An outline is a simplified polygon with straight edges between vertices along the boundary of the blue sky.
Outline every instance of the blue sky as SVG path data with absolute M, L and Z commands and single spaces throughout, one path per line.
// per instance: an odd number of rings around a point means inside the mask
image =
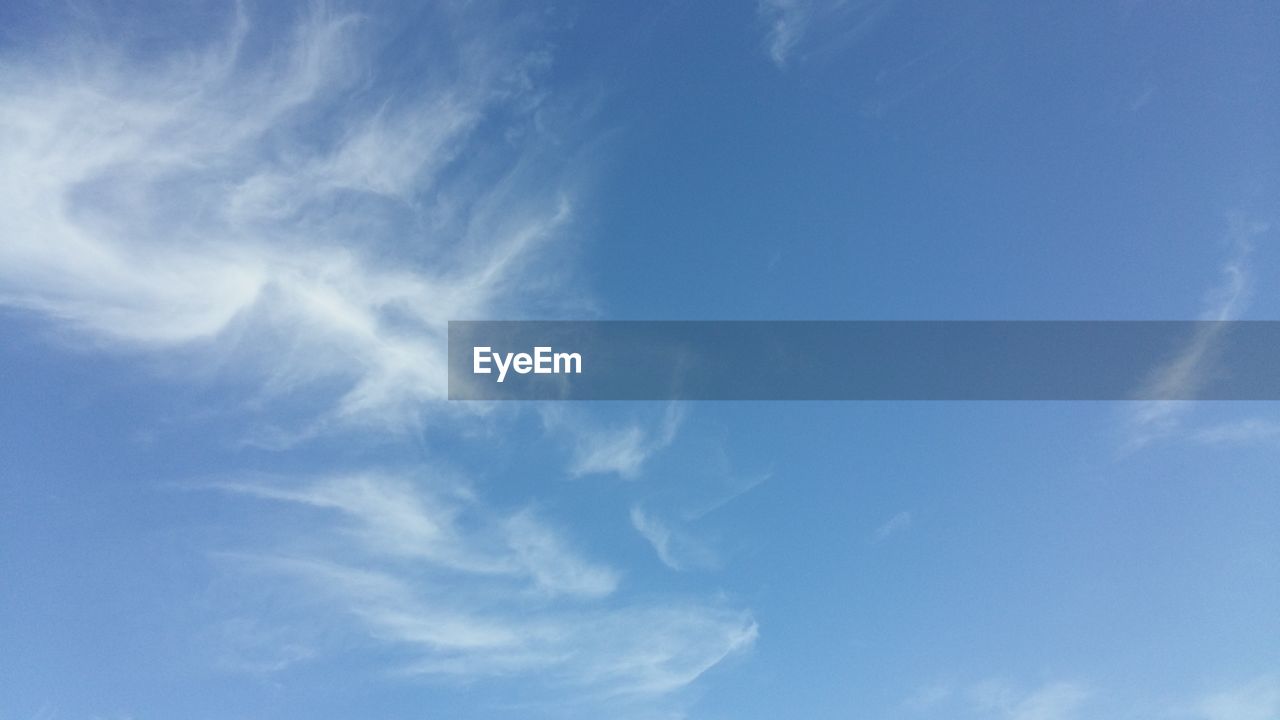
M 1274 319 L 1280 311 L 1275 225 L 1280 174 L 1280 14 L 1265 2 L 950 3 L 765 0 L 735 3 L 193 4 L 9 2 L 0 13 L 0 719 L 455 718 L 741 718 L 1265 720 L 1280 719 L 1280 411 L 1266 403 L 697 403 L 465 404 L 445 401 L 444 328 L 449 319 Z M 1188 382 L 1213 337 L 1204 337 L 1169 382 Z

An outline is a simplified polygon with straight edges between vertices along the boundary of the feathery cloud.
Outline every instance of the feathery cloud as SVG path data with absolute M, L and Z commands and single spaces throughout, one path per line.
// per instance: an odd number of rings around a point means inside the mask
M 1242 685 L 1207 695 L 1196 703 L 1195 710 L 1196 716 L 1205 720 L 1274 720 L 1280 717 L 1280 676 L 1271 675 L 1258 678 Z
M 633 505 L 630 512 L 630 517 L 633 528 L 652 546 L 660 561 L 670 569 L 680 571 L 696 568 L 706 568 L 714 565 L 716 559 L 708 547 L 692 537 L 685 531 L 674 528 L 668 523 L 637 505 Z
M 1088 689 L 1076 683 L 1064 682 L 1050 682 L 1026 692 L 1018 691 L 1000 681 L 989 681 L 974 687 L 970 693 L 976 707 L 994 716 L 1014 720 L 1068 720 L 1079 716 L 1078 711 L 1090 695 Z
M 1237 319 L 1247 305 L 1250 288 L 1249 260 L 1258 237 L 1268 232 L 1270 228 L 1265 222 L 1236 223 L 1231 232 L 1232 253 L 1221 269 L 1222 282 L 1209 293 L 1200 320 L 1225 321 Z M 1224 330 L 1224 325 L 1213 323 L 1202 326 L 1174 359 L 1154 371 L 1143 394 L 1152 397 L 1190 397 L 1201 384 Z M 1127 444 L 1130 449 L 1140 447 L 1175 431 L 1187 407 L 1185 402 L 1166 399 L 1138 402 L 1129 419 L 1130 438 Z
M 355 424 L 400 429 L 419 424 L 424 402 L 445 397 L 445 320 L 498 311 L 515 296 L 535 301 L 537 251 L 569 220 L 570 202 L 536 166 L 536 132 L 524 147 L 480 141 L 489 118 L 501 111 L 509 126 L 531 129 L 538 98 L 529 81 L 545 60 L 539 51 L 478 34 L 447 58 L 452 75 L 426 73 L 411 90 L 382 91 L 367 75 L 364 58 L 373 52 L 369 18 L 317 9 L 300 20 L 278 49 L 260 50 L 248 18 L 237 13 L 224 38 L 198 50 L 144 63 L 98 45 L 67 39 L 65 56 L 5 58 L 0 74 L 0 304 L 40 313 L 74 334 L 113 348 L 183 355 L 184 364 L 232 353 L 236 371 L 254 373 L 264 394 L 283 397 L 303 389 L 326 395 L 313 422 L 295 435 Z
M 811 0 L 761 0 L 758 5 L 758 13 L 768 26 L 766 37 L 767 51 L 771 60 L 780 68 L 785 67 L 793 50 L 804 34 L 813 9 Z
M 842 45 L 856 39 L 869 30 L 893 4 L 895 0 L 760 0 L 757 4 L 757 16 L 765 25 L 765 49 L 771 61 L 780 69 L 785 69 L 790 63 L 800 45 L 805 42 L 826 46 Z
M 469 413 L 446 405 L 446 320 L 522 314 L 551 306 L 565 296 L 556 240 L 573 215 L 568 171 L 574 150 L 545 127 L 546 94 L 536 81 L 548 63 L 546 49 L 519 32 L 519 19 L 467 16 L 487 12 L 470 4 L 425 8 L 447 31 L 434 43 L 415 36 L 408 59 L 384 19 L 312 6 L 285 29 L 260 30 L 238 10 L 217 39 L 170 53 L 137 54 L 66 36 L 37 54 L 6 56 L 0 66 L 0 305 L 38 314 L 67 336 L 111 352 L 136 353 L 176 371 L 206 366 L 238 381 L 248 378 L 275 432 L 248 440 L 279 449 L 321 433 L 417 430 L 432 414 Z M 662 696 L 680 689 L 728 656 L 752 646 L 757 630 L 750 612 L 690 598 L 626 598 L 621 572 L 579 550 L 566 531 L 533 509 L 496 510 L 465 483 L 369 470 L 302 481 L 239 479 L 212 486 L 267 513 L 248 528 L 250 543 L 213 556 L 256 582 L 235 584 L 235 596 L 275 593 L 222 626 L 235 665 L 256 672 L 279 672 L 335 649 L 312 626 L 339 626 L 407 674 L 472 679 L 521 676 L 541 689 L 594 698 Z M 655 432 L 575 433 L 574 473 L 637 474 L 649 455 L 673 441 L 681 414 L 671 407 Z M 394 51 L 401 77 L 387 87 L 369 58 Z M 249 639 L 266 623 L 275 629 L 264 643 Z
M 669 404 L 655 427 L 648 428 L 638 424 L 630 424 L 620 427 L 591 428 L 577 425 L 568 426 L 574 442 L 569 468 L 570 474 L 576 477 L 597 474 L 616 474 L 625 478 L 632 478 L 638 475 L 649 457 L 672 444 L 683 420 L 683 411 L 680 405 Z M 565 420 L 562 416 L 554 422 L 560 426 L 565 426 Z
M 1269 444 L 1280 441 L 1280 422 L 1258 418 L 1248 418 L 1246 419 L 1207 426 L 1195 432 L 1192 437 L 1199 442 L 1210 445 L 1238 445 Z
M 430 490 L 399 476 L 382 473 L 364 473 L 330 478 L 293 488 L 277 484 L 224 482 L 210 486 L 228 492 L 332 511 L 342 516 L 342 534 L 352 540 L 371 557 L 401 558 L 438 568 L 465 573 L 523 579 L 540 592 L 597 597 L 611 594 L 618 584 L 617 572 L 580 558 L 565 546 L 563 539 L 528 510 L 506 516 L 495 516 L 481 505 L 470 489 L 447 485 Z
M 910 528 L 913 521 L 912 514 L 908 511 L 903 511 L 894 515 L 878 527 L 875 532 L 875 538 L 877 542 L 881 542 L 887 539 L 892 535 L 903 532 Z
M 1093 693 L 1082 684 L 1060 681 L 1048 682 L 1030 689 L 1020 688 L 1001 680 L 992 679 L 965 687 L 948 683 L 936 684 L 922 688 L 905 701 L 904 706 L 913 712 L 948 717 L 960 716 L 1009 720 L 1070 720 L 1081 716 L 1079 711 Z
M 586 697 L 659 696 L 683 688 L 721 660 L 752 646 L 758 629 L 750 614 L 715 603 L 673 598 L 644 601 L 602 601 L 618 591 L 620 574 L 577 553 L 558 531 L 527 509 L 504 515 L 491 512 L 466 486 L 389 474 L 366 474 L 329 478 L 304 484 L 257 481 L 214 484 L 213 488 L 247 497 L 285 503 L 299 511 L 286 533 L 273 539 L 278 551 L 221 552 L 218 556 L 239 570 L 278 583 L 298 585 L 346 620 L 373 644 L 411 650 L 399 673 L 479 679 L 509 676 L 535 676 L 551 687 L 575 689 Z

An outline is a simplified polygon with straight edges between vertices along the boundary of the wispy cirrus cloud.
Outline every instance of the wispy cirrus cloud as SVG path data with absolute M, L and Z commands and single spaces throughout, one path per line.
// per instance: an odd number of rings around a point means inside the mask
M 796 45 L 803 36 L 811 19 L 813 9 L 811 0 L 761 0 L 758 5 L 758 12 L 762 20 L 767 23 L 766 40 L 766 49 L 771 60 L 779 67 L 785 67 Z
M 684 417 L 682 406 L 673 403 L 668 405 L 655 423 L 632 422 L 609 426 L 595 426 L 579 418 L 570 416 L 565 413 L 544 413 L 544 421 L 549 428 L 566 432 L 572 443 L 569 471 L 574 477 L 613 474 L 626 478 L 634 478 L 639 474 L 651 456 L 667 447 L 674 441 Z
M 1266 675 L 1237 686 L 1210 693 L 1195 702 L 1192 711 L 1195 717 L 1205 720 L 1273 720 L 1280 717 L 1280 675 Z
M 248 383 L 270 433 L 246 421 L 246 441 L 283 451 L 321 434 L 343 437 L 371 427 L 401 439 L 434 416 L 471 413 L 446 406 L 446 320 L 532 313 L 576 302 L 564 285 L 562 231 L 573 218 L 574 144 L 548 127 L 548 98 L 540 81 L 550 60 L 528 17 L 500 17 L 469 3 L 425 6 L 410 39 L 393 19 L 311 4 L 283 26 L 261 27 L 237 9 L 211 39 L 165 51 L 131 52 L 126 30 L 118 46 L 67 35 L 0 61 L 0 305 L 37 315 L 66 337 L 108 352 L 137 354 L 177 375 L 193 370 Z M 331 643 L 335 631 L 401 674 L 467 680 L 519 678 L 559 702 L 657 698 L 680 690 L 723 659 L 751 647 L 758 630 L 750 612 L 716 601 L 684 597 L 627 597 L 624 573 L 582 551 L 570 532 L 531 506 L 497 509 L 469 485 L 420 474 L 367 470 L 304 480 L 238 476 L 209 486 L 244 503 L 250 521 L 212 555 L 231 571 L 235 614 L 220 626 L 229 647 L 221 665 L 270 674 L 353 647 Z M 673 441 L 681 416 L 673 407 L 654 430 L 571 428 L 573 474 L 637 474 L 650 455 Z
M 424 72 L 411 86 L 383 90 L 369 73 L 368 57 L 378 50 L 373 18 L 314 7 L 283 34 L 285 41 L 268 46 L 242 11 L 228 18 L 225 35 L 189 52 L 144 61 L 70 34 L 44 55 L 5 57 L 0 75 L 0 304 L 40 313 L 73 335 L 113 348 L 182 355 L 183 363 L 217 364 L 256 376 L 262 393 L 279 397 L 305 388 L 330 398 L 316 401 L 315 418 L 290 433 L 301 437 L 334 426 L 367 425 L 397 429 L 418 425 L 425 402 L 444 398 L 444 321 L 454 317 L 478 317 L 547 295 L 536 261 L 571 215 L 571 203 L 539 161 L 535 115 L 541 98 L 530 80 L 546 62 L 543 51 L 501 30 L 471 33 L 458 21 L 460 39 L 432 59 L 450 72 Z M 487 124 L 500 113 L 506 126 L 498 131 Z
M 1003 680 L 989 680 L 969 685 L 944 682 L 923 687 L 904 702 L 904 707 L 920 717 L 965 717 L 1016 720 L 1070 720 L 1087 717 L 1110 717 L 1117 714 L 1097 707 L 1108 693 L 1100 693 L 1092 686 L 1077 682 L 1051 681 L 1031 688 L 1019 687 Z M 1197 696 L 1141 700 L 1139 704 L 1148 708 L 1144 716 L 1201 720 L 1272 720 L 1280 715 L 1280 675 L 1265 674 L 1244 682 L 1224 686 Z M 1130 716 L 1133 710 L 1127 710 L 1123 716 Z
M 817 44 L 826 46 L 843 44 L 867 32 L 893 4 L 893 0 L 758 0 L 757 15 L 766 28 L 764 43 L 769 59 L 781 70 L 790 64 L 803 43 Z
M 224 491 L 329 511 L 337 515 L 341 534 L 354 540 L 369 556 L 399 558 L 449 570 L 477 575 L 521 579 L 541 593 L 598 597 L 611 594 L 618 584 L 618 573 L 608 568 L 585 560 L 566 547 L 562 538 L 528 511 L 498 517 L 487 511 L 468 488 L 441 483 L 432 492 L 405 478 L 381 473 L 363 473 L 330 478 L 304 485 L 255 482 L 222 482 L 210 486 Z
M 1262 444 L 1272 444 L 1280 441 L 1280 422 L 1259 418 L 1249 418 L 1245 419 L 1209 425 L 1194 432 L 1192 438 L 1197 441 L 1208 445 L 1227 446 Z
M 878 527 L 874 533 L 876 542 L 883 542 L 892 536 L 906 531 L 911 527 L 913 520 L 912 512 L 906 511 L 902 511 L 892 516 Z
M 711 549 L 682 529 L 673 526 L 667 521 L 644 509 L 639 505 L 633 505 L 630 511 L 630 518 L 633 528 L 651 545 L 660 561 L 672 570 L 681 571 L 697 568 L 707 568 L 715 565 L 716 559 Z
M 1094 692 L 1079 682 L 1053 681 L 1029 688 L 1021 688 L 1002 680 L 992 679 L 965 687 L 948 684 L 935 684 L 920 690 L 905 702 L 906 707 L 916 713 L 939 714 L 949 717 L 959 716 L 1008 720 L 1068 720 L 1085 717 L 1081 711 Z
M 1159 397 L 1191 397 L 1204 380 L 1205 374 L 1210 371 L 1214 353 L 1226 329 L 1222 322 L 1237 319 L 1247 306 L 1251 289 L 1250 259 L 1258 239 L 1270 231 L 1269 223 L 1236 221 L 1230 231 L 1231 253 L 1220 269 L 1221 281 L 1207 296 L 1199 319 L 1213 322 L 1202 326 L 1175 357 L 1163 366 L 1155 369 L 1143 391 L 1144 396 Z M 1129 418 L 1129 438 L 1126 445 L 1128 449 L 1136 449 L 1176 431 L 1189 405 L 1183 401 L 1157 399 L 1138 403 Z
M 488 509 L 467 486 L 387 473 L 333 477 L 301 484 L 269 480 L 216 483 L 210 487 L 240 496 L 292 505 L 290 529 L 255 541 L 256 550 L 218 553 L 231 567 L 277 584 L 295 584 L 342 617 L 372 645 L 408 650 L 395 673 L 463 678 L 536 677 L 550 687 L 567 688 L 593 699 L 663 695 L 683 688 L 721 660 L 752 646 L 758 629 L 750 614 L 715 603 L 678 598 L 632 601 L 618 597 L 621 573 L 583 556 L 552 526 L 529 509 L 503 514 Z
M 1087 688 L 1077 683 L 1067 682 L 1050 682 L 1028 691 L 1020 691 L 998 681 L 979 684 L 970 693 L 977 708 L 1008 720 L 1068 720 L 1081 716 L 1080 710 L 1092 693 Z

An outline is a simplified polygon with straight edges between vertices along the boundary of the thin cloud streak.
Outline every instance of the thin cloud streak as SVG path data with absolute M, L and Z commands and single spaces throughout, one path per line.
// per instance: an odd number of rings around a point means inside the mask
M 975 706 L 993 716 L 1013 720 L 1068 720 L 1083 716 L 1079 711 L 1091 695 L 1090 691 L 1080 684 L 1068 682 L 1049 682 L 1028 692 L 1020 692 L 998 681 L 989 681 L 973 688 L 970 693 Z
M 662 564 L 675 571 L 684 571 L 696 568 L 710 568 L 716 564 L 716 559 L 711 550 L 684 531 L 674 528 L 668 523 L 638 505 L 634 505 L 630 511 L 630 518 L 633 528 L 651 545 Z
M 908 511 L 903 511 L 894 515 L 877 528 L 875 532 L 875 538 L 877 542 L 883 542 L 893 535 L 902 533 L 909 529 L 913 521 L 912 513 Z
M 1200 320 L 1222 322 L 1237 319 L 1248 304 L 1250 288 L 1250 260 L 1257 238 L 1269 232 L 1270 226 L 1265 223 L 1252 222 L 1238 225 L 1232 229 L 1232 253 L 1221 269 L 1221 283 L 1208 296 Z M 1209 371 L 1213 355 L 1222 338 L 1224 326 L 1219 323 L 1205 326 L 1192 337 L 1180 354 L 1165 365 L 1156 369 L 1143 392 L 1144 397 L 1191 397 L 1203 381 L 1205 373 Z M 1132 451 L 1176 431 L 1187 408 L 1186 401 L 1154 400 L 1139 403 L 1129 418 L 1130 436 L 1125 448 Z
M 617 572 L 584 559 L 569 549 L 560 536 L 528 510 L 500 517 L 483 507 L 471 491 L 458 486 L 445 485 L 432 491 L 395 474 L 365 473 L 329 478 L 296 487 L 257 483 L 216 483 L 212 489 L 337 512 L 343 519 L 342 534 L 353 540 L 371 556 L 401 558 L 443 569 L 486 576 L 507 576 L 525 580 L 544 594 L 601 597 L 612 593 L 620 580 Z
M 285 586 L 295 584 L 347 620 L 373 644 L 410 649 L 413 657 L 394 671 L 398 674 L 470 678 L 535 677 L 552 686 L 573 688 L 589 697 L 661 696 L 679 690 L 724 659 L 752 647 L 758 631 L 750 613 L 714 603 L 672 598 L 644 601 L 603 601 L 620 587 L 618 573 L 577 554 L 558 532 L 527 509 L 496 517 L 464 486 L 446 483 L 436 489 L 419 478 L 369 474 L 332 478 L 284 487 L 278 482 L 217 483 L 213 488 L 245 497 L 291 504 L 301 512 L 290 532 L 273 540 L 279 551 L 221 552 L 215 556 L 238 570 Z
M 904 702 L 905 707 L 915 713 L 938 717 L 953 717 L 957 716 L 1006 720 L 1072 720 L 1085 717 L 1082 710 L 1094 693 L 1091 689 L 1080 683 L 1064 681 L 1051 681 L 1029 689 L 1017 687 L 1005 681 L 992 679 L 964 687 L 946 683 L 923 687 Z
M 923 687 L 904 701 L 903 707 L 919 717 L 968 717 L 1013 720 L 1063 720 L 1110 715 L 1089 706 L 1103 699 L 1094 687 L 1077 682 L 1051 681 L 1030 689 L 1020 688 L 1001 680 L 988 680 L 967 686 L 945 683 Z M 1152 716 L 1198 720 L 1273 720 L 1280 716 L 1280 676 L 1273 673 L 1260 676 L 1238 684 L 1224 686 L 1196 697 L 1165 698 L 1163 710 L 1155 712 Z
M 1194 710 L 1195 716 L 1204 720 L 1273 720 L 1280 717 L 1280 675 L 1267 675 L 1241 685 L 1209 694 L 1197 701 Z
M 759 0 L 756 7 L 757 17 L 766 26 L 764 41 L 766 53 L 777 68 L 783 71 L 792 63 L 802 45 L 815 45 L 821 48 L 840 46 L 855 40 L 870 30 L 893 5 L 894 0 Z
M 1211 425 L 1197 431 L 1191 436 L 1195 440 L 1206 445 L 1232 446 L 1266 444 L 1274 444 L 1280 441 L 1280 422 L 1257 418 L 1251 418 L 1237 421 Z
M 572 436 L 574 444 L 568 470 L 572 476 L 615 474 L 624 478 L 633 478 L 639 475 L 649 458 L 670 445 L 675 439 L 684 416 L 683 408 L 676 404 L 669 404 L 655 427 L 645 427 L 638 423 L 612 428 L 592 428 L 576 425 L 567 426 L 564 417 L 553 420 L 558 427 L 565 427 Z
M 768 55 L 775 65 L 780 68 L 785 68 L 794 49 L 805 33 L 813 11 L 811 0 L 760 0 L 757 11 L 762 20 L 767 23 L 766 44 Z

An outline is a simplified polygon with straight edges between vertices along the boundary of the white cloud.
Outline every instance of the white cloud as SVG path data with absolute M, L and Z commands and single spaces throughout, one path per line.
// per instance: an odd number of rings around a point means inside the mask
M 1032 689 L 1019 688 L 1004 681 L 993 679 L 966 686 L 949 683 L 937 684 L 921 688 L 904 702 L 905 708 L 915 713 L 945 717 L 971 717 L 995 720 L 1071 720 L 1082 716 L 1079 711 L 1092 694 L 1085 686 L 1076 683 L 1057 681 L 1045 683 Z
M 948 683 L 937 683 L 917 689 L 904 703 L 904 706 L 911 711 L 919 713 L 933 710 L 951 700 L 956 691 L 955 687 Z
M 1016 705 L 1010 709 L 1008 717 L 1012 720 L 1065 720 L 1072 717 L 1077 717 L 1079 709 L 1089 697 L 1089 692 L 1081 686 L 1070 683 L 1054 683 L 1040 688 L 1018 701 Z
M 468 4 L 444 4 L 447 42 L 415 38 L 413 45 L 434 56 L 393 88 L 384 88 L 364 59 L 376 52 L 367 17 L 332 13 L 317 5 L 290 33 L 258 35 L 245 15 L 234 17 L 222 42 L 141 62 L 95 43 L 51 42 L 63 55 L 7 59 L 0 67 L 0 304 L 40 314 L 72 340 L 143 355 L 171 371 L 208 370 L 250 381 L 275 431 L 248 440 L 279 447 L 310 436 L 370 427 L 401 432 L 418 428 L 431 413 L 469 412 L 446 407 L 446 320 L 532 313 L 566 296 L 554 240 L 573 214 L 563 172 L 573 149 L 544 134 L 544 94 L 532 82 L 547 61 L 544 50 L 499 26 L 472 27 L 451 14 L 483 11 Z M 271 594 L 271 602 L 247 603 L 223 628 L 233 666 L 257 672 L 275 672 L 333 650 L 327 629 L 336 617 L 344 632 L 393 655 L 401 672 L 474 679 L 517 675 L 585 697 L 657 696 L 676 691 L 725 658 L 752 646 L 757 628 L 749 612 L 694 598 L 626 598 L 622 572 L 584 553 L 566 531 L 532 508 L 497 510 L 464 483 L 367 470 L 300 482 L 243 478 L 213 485 L 265 512 L 240 549 L 215 555 L 255 581 L 235 583 L 233 595 Z M 673 405 L 655 429 L 574 430 L 574 473 L 638 474 L 648 457 L 672 442 L 681 420 Z M 279 632 L 257 644 L 247 638 L 266 623 Z
M 759 0 L 758 13 L 767 24 L 766 41 L 767 51 L 771 60 L 779 67 L 785 67 L 792 52 L 804 34 L 813 11 L 812 0 Z
M 673 442 L 683 418 L 683 412 L 679 405 L 669 404 L 656 427 L 647 428 L 639 424 L 630 424 L 620 427 L 593 428 L 579 423 L 567 424 L 563 416 L 554 420 L 553 425 L 567 428 L 573 439 L 574 445 L 568 471 L 575 477 L 596 474 L 615 474 L 628 478 L 637 477 L 645 463 L 653 454 L 667 447 Z
M 1208 695 L 1198 702 L 1194 710 L 1195 716 L 1204 720 L 1280 720 L 1280 676 L 1271 675 L 1258 678 L 1240 686 Z
M 757 0 L 757 16 L 765 25 L 765 48 L 770 59 L 780 70 L 787 67 L 803 42 L 830 47 L 842 45 L 856 39 L 868 31 L 893 4 L 895 0 Z
M 502 517 L 486 510 L 469 490 L 448 484 L 429 489 L 403 477 L 378 472 L 335 477 L 293 487 L 262 483 L 219 483 L 212 486 L 229 492 L 334 511 L 343 517 L 342 532 L 372 557 L 401 558 L 448 570 L 488 576 L 507 576 L 526 580 L 538 591 L 553 595 L 605 596 L 613 592 L 619 580 L 616 571 L 585 560 L 568 548 L 560 536 L 528 510 Z
M 569 554 L 558 534 L 539 522 L 528 510 L 507 519 L 504 523 L 504 532 L 508 546 L 513 550 L 521 566 L 527 568 L 540 590 L 594 597 L 610 594 L 618 584 L 617 573 L 582 561 Z
M 1072 682 L 1052 681 L 1031 689 L 1019 688 L 1001 680 L 989 680 L 966 687 L 946 682 L 923 687 L 903 702 L 906 709 L 925 716 L 954 717 L 958 716 L 1012 720 L 1067 720 L 1097 716 L 1096 711 L 1086 715 L 1084 709 L 1095 694 L 1088 686 Z M 1166 709 L 1148 713 L 1151 717 L 1190 718 L 1197 720 L 1280 720 L 1280 675 L 1268 674 L 1244 683 L 1209 693 L 1190 701 L 1143 703 L 1148 706 L 1164 705 Z
M 711 550 L 682 530 L 673 529 L 668 523 L 635 505 L 631 508 L 630 517 L 633 528 L 652 546 L 660 561 L 672 570 L 682 571 L 694 568 L 706 568 L 715 565 L 715 558 Z
M 1050 682 L 1029 691 L 1019 691 L 999 681 L 989 681 L 976 686 L 970 691 L 975 707 L 992 717 L 1005 718 L 1009 720 L 1067 720 L 1080 716 L 1078 711 L 1089 697 L 1091 692 L 1079 684 L 1067 682 Z
M 910 528 L 913 521 L 912 514 L 908 511 L 903 511 L 894 515 L 878 527 L 875 532 L 875 537 L 877 541 L 884 541 L 892 535 L 903 532 Z
M 400 673 L 471 678 L 535 675 L 551 686 L 574 689 L 589 697 L 658 696 L 678 690 L 727 657 L 751 647 L 758 629 L 749 613 L 712 603 L 672 598 L 645 601 L 603 600 L 618 589 L 618 573 L 577 554 L 557 531 L 526 509 L 502 517 L 488 511 L 464 485 L 431 483 L 391 474 L 364 474 L 289 486 L 276 482 L 221 483 L 214 487 L 241 495 L 287 503 L 303 512 L 275 541 L 277 552 L 224 553 L 219 556 L 245 572 L 306 588 L 300 597 L 317 599 L 343 616 L 373 644 L 407 648 L 413 652 Z
M 142 64 L 93 44 L 66 41 L 68 55 L 14 59 L 0 69 L 0 303 L 41 313 L 74 333 L 112 347 L 172 354 L 184 349 L 183 363 L 211 362 L 230 351 L 239 370 L 252 366 L 265 393 L 281 397 L 305 388 L 329 395 L 316 420 L 295 435 L 353 423 L 398 429 L 417 426 L 425 402 L 445 397 L 445 320 L 500 311 L 516 296 L 534 303 L 539 249 L 570 217 L 570 202 L 526 160 L 534 150 L 475 140 L 486 118 L 502 108 L 513 124 L 533 125 L 528 76 L 545 62 L 540 54 L 499 39 L 462 38 L 466 49 L 450 59 L 457 76 L 446 79 L 425 75 L 414 85 L 380 95 L 364 73 L 365 18 L 315 10 L 267 57 L 249 56 L 250 22 L 239 16 L 224 41 L 196 52 Z
M 1208 324 L 1201 327 L 1178 355 L 1165 365 L 1155 370 L 1141 394 L 1159 399 L 1138 403 L 1129 419 L 1130 438 L 1127 445 L 1130 450 L 1176 431 L 1188 407 L 1185 401 L 1170 399 L 1192 397 L 1202 382 L 1225 327 L 1218 324 Z M 1220 269 L 1221 283 L 1209 293 L 1200 320 L 1225 321 L 1237 319 L 1247 305 L 1250 290 L 1249 261 L 1257 237 L 1270 231 L 1266 223 L 1236 223 L 1231 232 L 1232 254 Z
M 1280 442 L 1280 422 L 1258 418 L 1246 419 L 1207 426 L 1195 432 L 1193 438 L 1200 442 L 1211 445 L 1244 445 Z

